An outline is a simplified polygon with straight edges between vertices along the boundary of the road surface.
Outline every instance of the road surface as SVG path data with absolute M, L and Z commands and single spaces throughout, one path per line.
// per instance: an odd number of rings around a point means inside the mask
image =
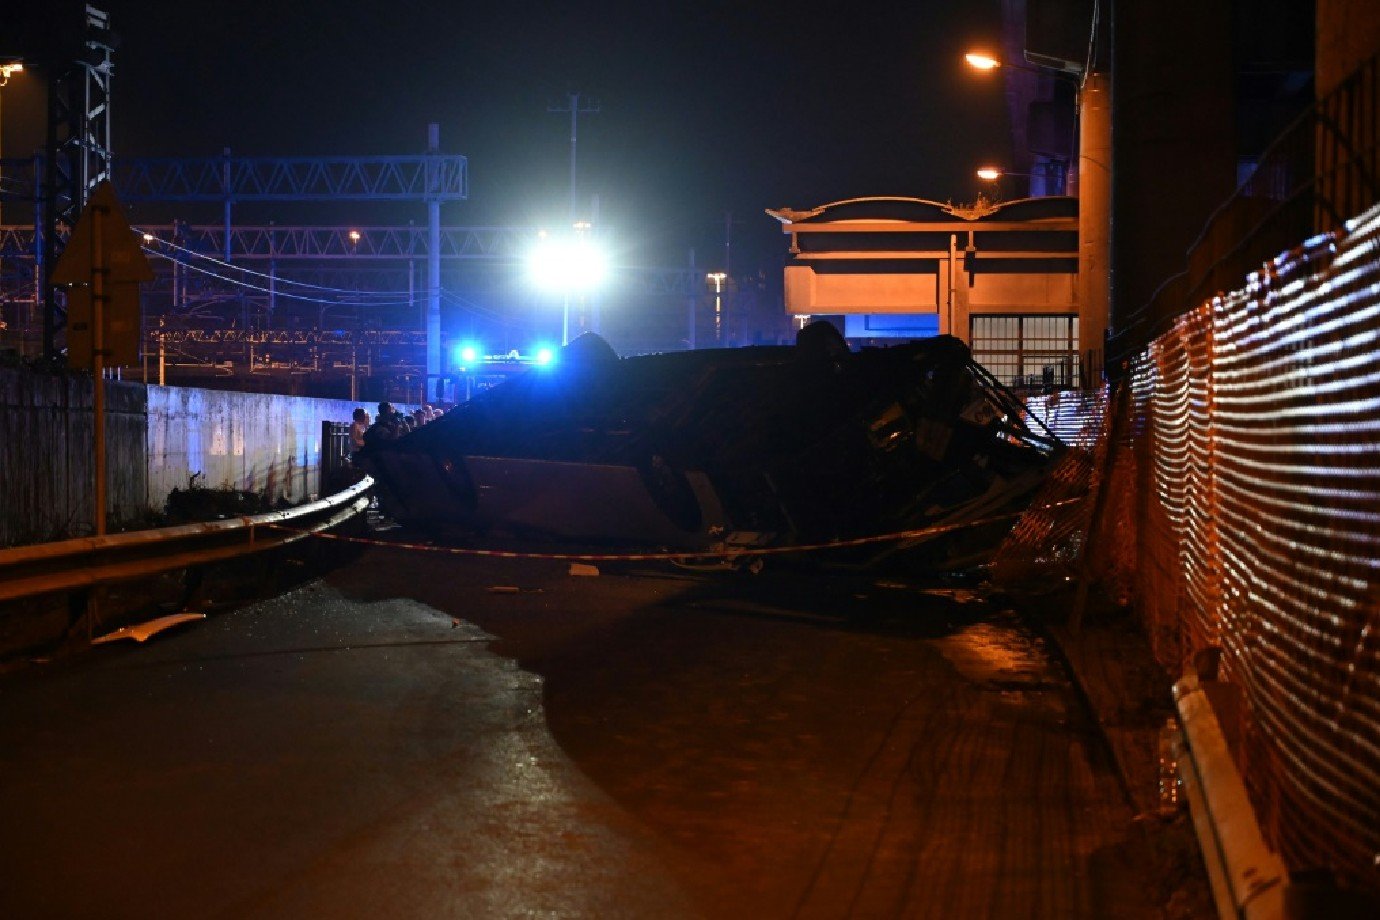
M 272 600 L 221 613 L 149 641 L 99 646 L 73 660 L 0 677 L 0 915 L 11 917 L 1058 917 L 1155 917 L 1156 887 L 1131 841 L 1133 815 L 1102 741 L 1045 642 L 1014 615 L 955 592 L 769 567 L 761 574 L 688 572 L 651 564 L 577 578 L 556 561 L 478 559 L 373 547 L 348 566 Z

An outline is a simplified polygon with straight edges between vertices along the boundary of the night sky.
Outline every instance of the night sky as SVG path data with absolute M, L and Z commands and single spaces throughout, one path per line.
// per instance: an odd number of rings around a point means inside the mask
M 971 171 L 983 160 L 1008 160 L 1007 122 L 999 80 L 966 72 L 961 51 L 974 44 L 999 45 L 999 0 L 875 4 L 679 3 L 468 4 L 457 2 L 105 2 L 122 43 L 116 54 L 115 141 L 117 156 L 205 156 L 227 147 L 244 156 L 410 154 L 424 149 L 428 122 L 440 122 L 443 151 L 469 157 L 471 201 L 444 207 L 442 222 L 453 225 L 557 225 L 565 223 L 569 197 L 569 117 L 547 112 L 578 90 L 602 109 L 580 119 L 580 193 L 600 197 L 601 221 L 653 259 L 680 263 L 693 245 L 703 266 L 722 261 L 726 212 L 733 214 L 734 270 L 775 267 L 784 257 L 785 241 L 765 207 L 807 207 L 846 197 L 893 194 L 969 202 L 978 191 Z M 4 89 L 5 156 L 30 154 L 41 135 L 42 115 L 34 75 L 25 73 Z M 423 217 L 352 205 L 344 221 L 389 223 Z M 270 216 L 282 223 L 317 222 L 286 206 Z M 24 30 L 0 29 L 0 43 Z M 49 5 L 32 0 L 29 16 Z M 0 47 L 0 53 L 23 54 L 24 48 Z

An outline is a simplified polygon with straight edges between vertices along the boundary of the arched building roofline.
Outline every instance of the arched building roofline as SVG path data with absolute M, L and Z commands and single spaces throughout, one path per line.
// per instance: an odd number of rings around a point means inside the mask
M 879 196 L 846 199 L 825 204 L 809 210 L 797 210 L 789 208 L 767 209 L 766 213 L 784 224 L 821 223 L 864 221 L 930 222 L 952 220 L 975 222 L 990 219 L 1031 221 L 1076 217 L 1078 213 L 1078 198 L 1063 196 L 1046 196 L 993 203 L 980 199 L 972 205 L 957 205 L 913 197 Z

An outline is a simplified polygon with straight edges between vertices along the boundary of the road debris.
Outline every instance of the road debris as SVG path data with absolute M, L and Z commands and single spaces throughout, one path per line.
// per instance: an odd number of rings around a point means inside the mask
M 157 618 L 138 624 L 122 628 L 92 639 L 92 645 L 98 645 L 125 639 L 131 639 L 143 643 L 156 634 L 186 622 L 206 619 L 206 614 L 202 613 L 183 612 Z

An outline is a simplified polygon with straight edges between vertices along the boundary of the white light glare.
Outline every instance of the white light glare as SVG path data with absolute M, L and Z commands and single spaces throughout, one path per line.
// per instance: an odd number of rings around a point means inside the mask
M 546 291 L 575 293 L 593 290 L 605 280 L 608 268 L 605 254 L 589 239 L 555 239 L 550 237 L 541 240 L 529 255 L 527 267 L 530 280 L 538 288 Z

